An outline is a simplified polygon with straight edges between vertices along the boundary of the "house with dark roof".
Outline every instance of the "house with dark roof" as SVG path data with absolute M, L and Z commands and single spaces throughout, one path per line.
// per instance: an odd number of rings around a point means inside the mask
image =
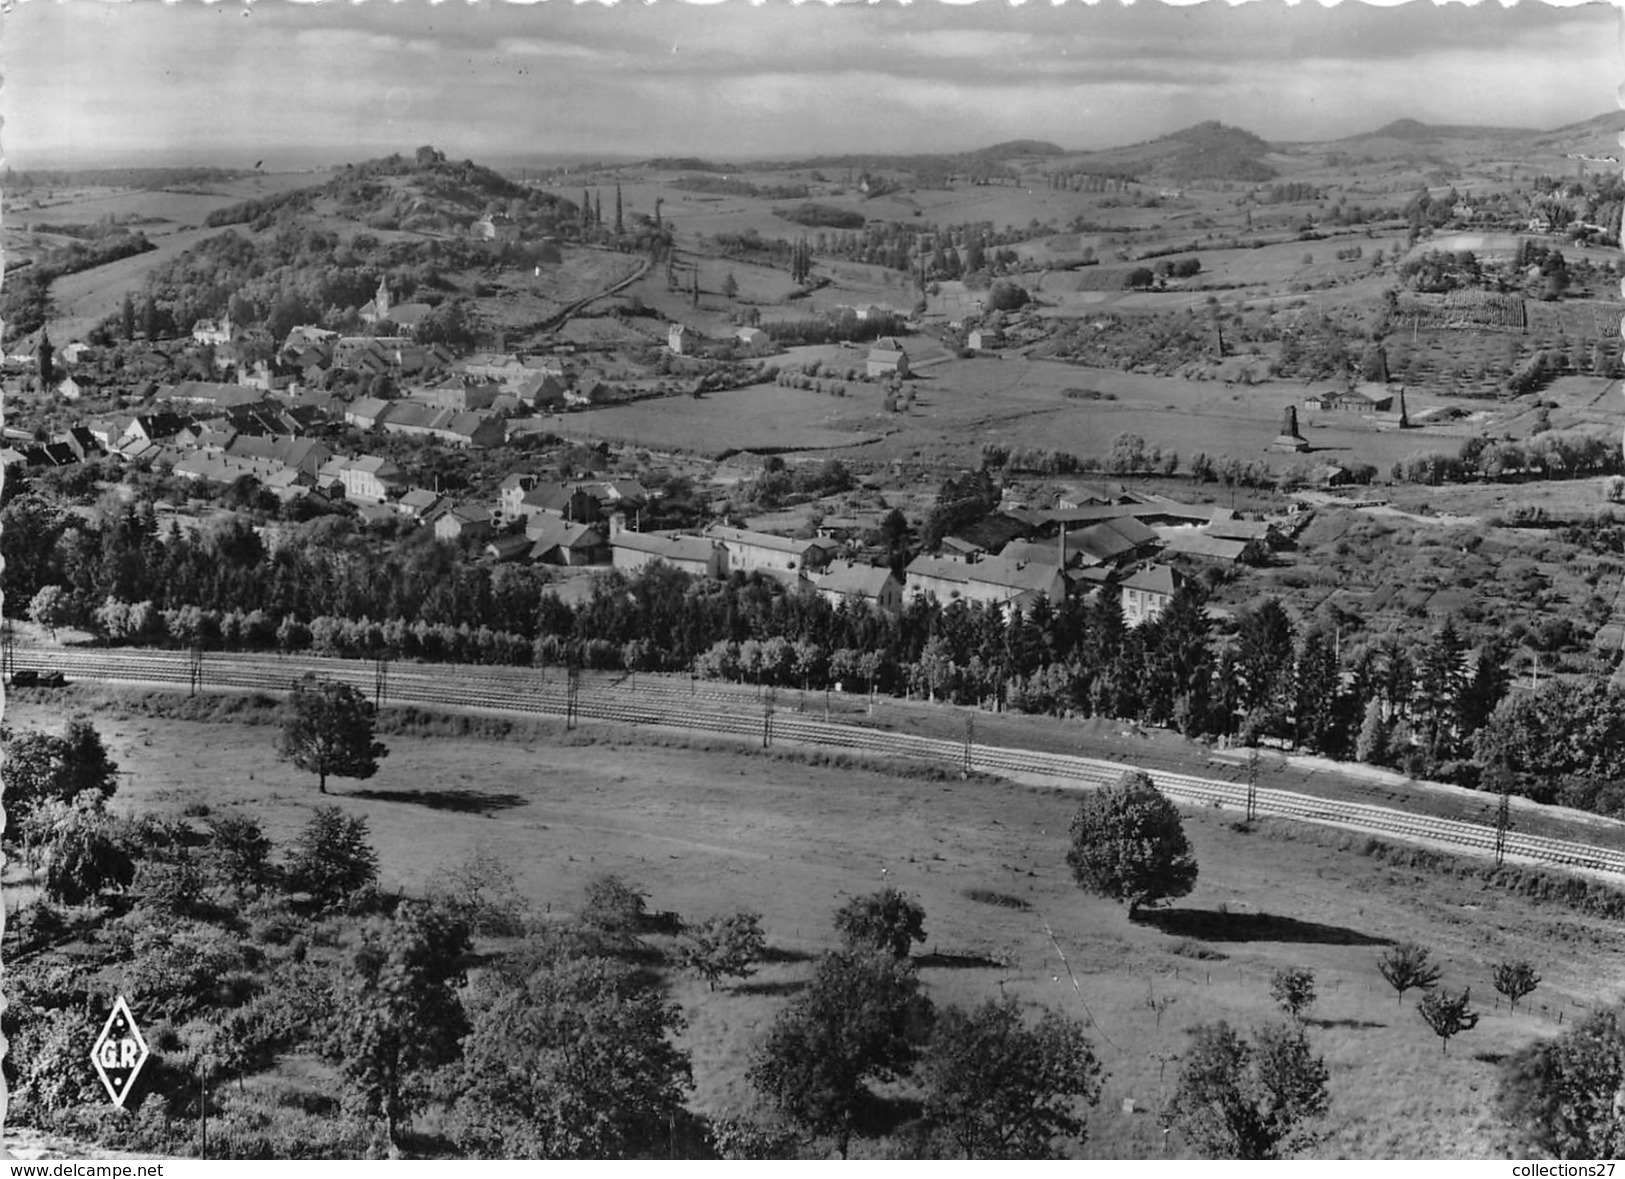
M 525 537 L 530 546 L 529 559 L 541 563 L 566 566 L 581 566 L 607 564 L 611 559 L 611 550 L 603 530 L 587 525 L 570 523 L 554 516 L 538 516 L 528 523 Z
M 432 522 L 440 513 L 440 509 L 448 509 L 451 505 L 449 500 L 437 492 L 423 488 L 413 488 L 405 493 L 394 506 L 404 516 L 422 522 Z
M 945 606 L 956 600 L 1028 610 L 1041 596 L 1057 606 L 1065 599 L 1066 582 L 1058 566 L 1044 562 L 1030 563 L 998 556 L 967 563 L 923 554 L 910 562 L 905 571 L 905 592 L 912 599 L 932 597 Z
M 903 598 L 903 584 L 889 568 L 844 561 L 833 561 L 821 571 L 810 574 L 810 578 L 819 595 L 832 605 L 838 605 L 843 601 L 868 604 L 880 609 L 894 611 L 901 609 Z
M 492 513 L 480 504 L 458 504 L 439 516 L 432 525 L 436 539 L 451 541 L 470 539 L 478 540 L 488 538 L 494 531 Z
M 346 424 L 365 430 L 377 428 L 382 424 L 394 403 L 375 397 L 362 397 L 357 399 L 344 410 L 344 420 Z
M 613 567 L 634 572 L 658 562 L 691 575 L 716 578 L 723 576 L 727 558 L 726 552 L 720 543 L 703 537 L 670 534 L 637 532 L 617 528 L 612 521 L 610 541 Z
M 313 479 L 325 463 L 332 458 L 332 451 L 325 443 L 317 439 L 295 436 L 246 436 L 238 435 L 224 447 L 224 453 L 234 458 L 251 458 L 271 462 Z
M 748 575 L 755 572 L 781 572 L 801 575 L 812 569 L 821 568 L 838 545 L 820 538 L 797 539 L 720 525 L 712 525 L 704 530 L 705 537 L 722 545 L 727 554 L 725 572 L 741 572 Z
M 468 375 L 451 375 L 431 384 L 415 387 L 408 392 L 408 398 L 412 401 L 460 412 L 489 409 L 504 387 L 493 379 Z
M 184 407 L 197 412 L 226 411 L 263 402 L 267 395 L 265 390 L 242 385 L 200 381 L 184 381 L 160 393 L 158 398 L 168 401 L 173 407 Z
M 1153 564 L 1144 567 L 1119 583 L 1123 616 L 1128 626 L 1136 626 L 1156 618 L 1171 601 L 1180 584 L 1185 580 L 1184 575 L 1167 565 Z

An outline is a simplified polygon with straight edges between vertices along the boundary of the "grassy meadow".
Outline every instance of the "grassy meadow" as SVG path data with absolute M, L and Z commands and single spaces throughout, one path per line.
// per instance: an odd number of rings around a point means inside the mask
M 1082 1153 L 1099 1158 L 1157 1157 L 1165 1148 L 1156 1110 L 1169 1095 L 1190 1025 L 1222 1018 L 1247 1029 L 1274 1017 L 1267 981 L 1275 968 L 1304 965 L 1316 973 L 1320 997 L 1310 1012 L 1309 1037 L 1331 1067 L 1332 1110 L 1318 1154 L 1328 1157 L 1494 1157 L 1505 1152 L 1490 1104 L 1501 1058 L 1589 1007 L 1617 1000 L 1625 977 L 1618 924 L 1344 849 L 1358 840 L 1272 822 L 1245 833 L 1220 811 L 1187 812 L 1185 824 L 1202 870 L 1196 891 L 1145 922 L 1129 923 L 1122 908 L 1078 892 L 1064 863 L 1072 796 L 1002 782 L 900 775 L 810 754 L 589 727 L 570 734 L 544 721 L 497 741 L 458 736 L 452 721 L 436 736 L 392 736 L 378 776 L 364 783 L 338 781 L 325 799 L 308 776 L 272 759 L 272 726 L 159 719 L 104 693 L 94 715 L 124 774 L 113 805 L 120 811 L 251 813 L 284 845 L 323 801 L 367 818 L 386 888 L 417 892 L 478 849 L 502 857 L 537 914 L 568 913 L 593 875 L 616 872 L 648 890 L 650 907 L 694 919 L 742 908 L 760 910 L 773 954 L 755 977 L 710 991 L 697 979 L 671 974 L 671 993 L 689 1018 L 683 1041 L 694 1061 L 693 1106 L 712 1115 L 746 1111 L 754 1100 L 744 1074 L 754 1042 L 810 976 L 814 956 L 836 944 L 830 918 L 845 899 L 893 884 L 924 904 L 928 941 L 916 951 L 926 991 L 937 1004 L 974 1004 L 1004 991 L 1085 1020 L 1108 1077 Z M 1443 1052 L 1415 1011 L 1415 995 L 1399 1004 L 1375 968 L 1384 944 L 1408 939 L 1431 946 L 1451 988 L 1471 985 L 1484 1021 Z M 1515 1017 L 1494 1003 L 1489 964 L 1508 957 L 1529 957 L 1546 980 Z M 253 1086 L 320 1089 L 334 1082 L 324 1065 L 298 1058 Z M 61 711 L 14 700 L 11 724 L 49 726 Z M 1165 1143 L 1170 1156 L 1187 1153 L 1176 1134 Z

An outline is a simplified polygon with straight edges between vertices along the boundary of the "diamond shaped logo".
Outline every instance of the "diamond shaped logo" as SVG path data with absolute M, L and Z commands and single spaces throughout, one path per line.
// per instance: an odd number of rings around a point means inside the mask
M 92 1051 L 92 1059 L 96 1070 L 115 1105 L 122 1107 L 133 1086 L 134 1081 L 149 1054 L 149 1050 L 124 997 L 120 994 Z

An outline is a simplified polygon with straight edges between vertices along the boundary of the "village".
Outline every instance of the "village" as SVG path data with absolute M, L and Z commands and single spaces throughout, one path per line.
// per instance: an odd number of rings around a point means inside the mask
M 696 577 L 764 574 L 790 591 L 805 588 L 828 600 L 894 611 L 916 598 L 1029 611 L 1040 597 L 1053 606 L 1107 592 L 1118 597 L 1131 626 L 1155 618 L 1194 567 L 1262 565 L 1303 521 L 1247 519 L 1232 509 L 1079 481 L 1031 503 L 1029 489 L 1011 485 L 997 507 L 905 562 L 886 565 L 879 532 L 892 501 L 916 514 L 909 527 L 921 526 L 931 501 L 904 490 L 885 495 L 890 469 L 863 478 L 871 507 L 854 511 L 840 495 L 802 498 L 800 519 L 777 529 L 750 529 L 728 515 L 708 520 L 704 503 L 728 505 L 727 491 L 785 460 L 745 453 L 719 463 L 670 455 L 670 463 L 709 488 L 688 526 L 643 529 L 643 515 L 660 516 L 660 494 L 631 477 L 550 478 L 526 440 L 543 441 L 560 413 L 602 402 L 605 383 L 571 356 L 474 353 L 460 358 L 444 345 L 418 343 L 411 334 L 425 307 L 392 302 L 386 280 L 360 314 L 374 334 L 350 337 L 308 325 L 293 328 L 268 359 L 263 331 L 203 320 L 177 350 L 147 350 L 172 370 L 208 360 L 225 380 L 144 381 L 127 395 L 125 411 L 87 415 L 43 442 L 12 426 L 0 458 L 12 472 L 36 473 L 106 460 L 118 468 L 154 470 L 191 489 L 194 509 L 236 486 L 240 504 L 264 500 L 260 520 L 349 511 L 362 527 L 421 527 L 475 561 L 555 566 L 562 582 L 605 568 L 636 572 L 657 561 Z M 75 340 L 56 350 L 46 328 L 7 351 L 5 380 L 16 390 L 40 389 L 44 372 L 53 375 L 47 394 L 68 408 L 96 395 L 97 349 Z M 416 482 L 400 463 L 367 448 L 379 439 L 411 439 L 430 452 L 498 451 L 512 467 L 484 497 Z M 910 374 L 907 342 L 884 335 L 866 349 L 862 379 L 885 383 L 889 402 Z M 1388 412 L 1392 396 L 1376 400 L 1352 387 L 1307 404 L 1306 410 Z M 670 357 L 690 356 L 708 346 L 682 324 L 672 324 L 665 350 Z M 777 350 L 758 329 L 744 327 L 730 343 L 762 358 Z M 967 333 L 973 351 L 997 346 L 1002 316 Z M 1290 406 L 1276 449 L 1307 450 Z M 334 373 L 389 396 L 330 394 Z M 1327 483 L 1346 480 L 1347 470 L 1331 466 L 1319 475 Z M 176 527 L 188 513 L 183 502 L 167 505 Z

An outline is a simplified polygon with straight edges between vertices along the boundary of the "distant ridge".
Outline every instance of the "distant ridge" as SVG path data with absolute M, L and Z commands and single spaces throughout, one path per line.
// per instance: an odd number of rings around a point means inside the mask
M 1415 142 L 1431 142 L 1448 138 L 1485 138 L 1506 139 L 1519 138 L 1540 133 L 1536 129 L 1453 124 L 1443 125 L 1428 124 L 1412 119 L 1404 118 L 1392 122 L 1374 131 L 1347 137 L 1336 142 L 1374 138 L 1387 138 Z
M 1017 139 L 1003 142 L 965 154 L 990 159 L 1004 159 L 1021 156 L 1057 156 L 1066 154 L 1064 149 L 1052 142 L 1024 139 Z

